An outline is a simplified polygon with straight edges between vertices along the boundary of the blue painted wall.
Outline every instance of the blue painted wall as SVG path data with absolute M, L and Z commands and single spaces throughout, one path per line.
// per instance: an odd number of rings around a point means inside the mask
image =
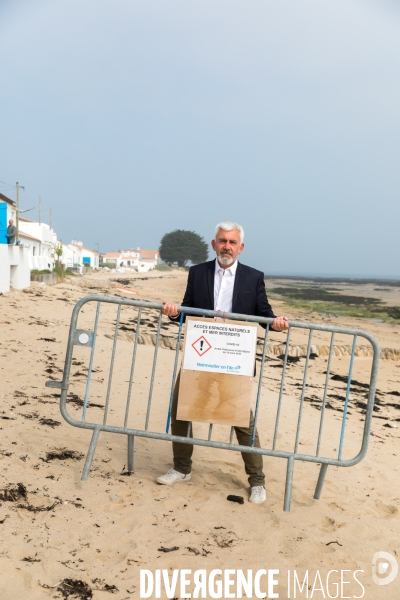
M 7 227 L 8 229 L 7 221 L 7 206 L 4 202 L 0 202 L 0 243 L 3 244 L 7 244 L 8 242 L 7 235 Z
M 89 257 L 83 257 L 82 259 L 84 264 L 86 264 L 90 265 L 91 263 L 91 258 Z

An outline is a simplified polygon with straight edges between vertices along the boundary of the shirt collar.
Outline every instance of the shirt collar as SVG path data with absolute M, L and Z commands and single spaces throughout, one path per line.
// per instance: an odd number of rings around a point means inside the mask
M 219 265 L 218 260 L 216 257 L 215 262 L 215 271 L 216 273 L 220 271 L 229 271 L 230 275 L 231 275 L 235 276 L 237 268 L 238 263 L 237 258 L 235 261 L 231 266 L 224 269 Z

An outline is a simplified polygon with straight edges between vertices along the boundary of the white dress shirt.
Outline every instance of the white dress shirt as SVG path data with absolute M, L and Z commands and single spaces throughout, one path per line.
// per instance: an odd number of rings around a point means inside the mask
M 214 281 L 214 310 L 218 310 L 224 312 L 232 312 L 232 302 L 234 285 L 237 266 L 237 260 L 229 267 L 225 268 L 221 268 L 216 258 Z

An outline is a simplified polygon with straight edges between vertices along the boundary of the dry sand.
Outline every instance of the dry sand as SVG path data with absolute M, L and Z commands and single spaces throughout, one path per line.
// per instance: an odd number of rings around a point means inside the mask
M 60 415 L 57 391 L 44 387 L 47 379 L 61 379 L 72 308 L 78 299 L 92 293 L 122 296 L 112 279 L 119 279 L 139 293 L 133 299 L 181 301 L 187 274 L 177 271 L 134 275 L 100 274 L 74 279 L 53 287 L 33 283 L 30 289 L 0 296 L 1 490 L 11 489 L 11 493 L 0 492 L 1 564 L 0 600 L 62 598 L 56 584 L 67 578 L 87 582 L 96 600 L 111 597 L 118 599 L 139 598 L 139 569 L 207 569 L 279 569 L 279 598 L 287 598 L 287 572 L 296 569 L 302 577 L 308 568 L 311 588 L 318 569 L 326 592 L 314 591 L 313 599 L 328 597 L 324 580 L 329 570 L 364 570 L 358 574 L 368 600 L 399 598 L 400 576 L 388 586 L 377 586 L 371 579 L 371 558 L 376 551 L 386 551 L 400 558 L 399 407 L 400 382 L 400 361 L 380 361 L 378 409 L 374 416 L 368 454 L 362 462 L 349 469 L 329 467 L 321 500 L 312 499 L 319 468 L 314 464 L 296 462 L 291 513 L 282 512 L 287 461 L 265 457 L 267 502 L 259 506 L 247 503 L 248 485 L 240 455 L 234 452 L 195 447 L 192 481 L 171 487 L 156 485 L 155 478 L 171 466 L 170 443 L 142 438 L 135 441 L 135 473 L 126 476 L 126 437 L 101 433 L 88 482 L 79 480 L 92 433 L 68 425 Z M 115 320 L 115 306 L 102 309 L 104 324 L 98 336 L 91 394 L 92 403 L 86 420 L 100 422 L 107 384 L 112 341 L 109 337 Z M 321 357 L 310 362 L 309 385 L 300 441 L 300 452 L 314 451 L 326 361 Z M 289 366 L 277 447 L 292 448 L 304 358 Z M 122 334 L 118 344 L 109 415 L 110 423 L 120 424 L 124 410 L 133 344 Z M 160 348 L 154 391 L 154 403 L 149 429 L 160 431 L 165 427 L 165 407 L 168 402 L 174 351 Z M 281 362 L 274 358 L 268 361 L 259 426 L 263 445 L 271 445 Z M 136 427 L 143 426 L 153 347 L 140 344 L 129 424 Z M 363 388 L 353 389 L 343 457 L 355 456 L 360 446 L 363 422 Z M 69 414 L 79 420 L 89 354 L 86 348 L 75 348 L 70 390 Z M 323 322 L 365 329 L 375 335 L 382 347 L 400 348 L 400 327 L 356 319 L 327 319 Z M 337 399 L 331 398 L 332 410 L 327 410 L 322 454 L 335 456 L 340 424 Z M 371 358 L 356 358 L 354 379 L 367 384 Z M 275 312 L 300 320 L 322 321 L 320 317 L 290 310 L 281 303 L 274 303 Z M 122 332 L 128 336 L 136 318 L 136 310 L 129 308 L 121 311 Z M 348 571 L 343 578 L 352 581 L 338 597 L 361 597 L 362 591 Z M 78 453 L 77 458 L 45 460 L 48 452 L 64 449 Z M 336 357 L 331 372 L 346 375 L 349 357 Z M 92 328 L 94 312 L 88 305 L 84 310 L 78 326 Z M 225 498 L 232 493 L 245 497 L 244 505 L 230 503 Z M 165 321 L 161 332 L 166 336 L 176 333 L 176 326 Z M 230 432 L 221 426 L 215 430 L 216 439 L 227 440 Z M 147 314 L 144 331 L 154 333 L 153 317 Z M 343 393 L 345 383 L 337 381 L 331 383 L 338 396 Z M 195 435 L 206 435 L 205 425 L 195 425 Z M 271 343 L 279 344 L 284 334 L 271 334 Z M 315 343 L 325 343 L 324 335 L 318 334 Z M 297 334 L 296 343 L 305 343 L 304 335 Z M 168 554 L 158 548 L 180 548 Z M 296 597 L 307 598 L 305 589 Z

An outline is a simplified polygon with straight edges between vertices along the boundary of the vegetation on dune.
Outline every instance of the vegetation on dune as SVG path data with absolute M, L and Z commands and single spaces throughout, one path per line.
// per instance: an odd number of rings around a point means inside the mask
M 286 287 L 278 287 L 268 290 L 268 294 L 272 297 L 278 297 L 283 299 L 290 305 L 294 307 L 308 312 L 313 311 L 324 314 L 331 314 L 335 316 L 339 316 L 372 319 L 381 319 L 386 322 L 396 322 L 400 321 L 400 307 L 386 305 L 380 299 L 355 295 L 350 295 L 345 293 L 341 293 L 334 289 L 327 290 L 318 286 L 290 286 Z
M 376 305 L 381 303 L 381 300 L 373 298 L 369 298 L 360 296 L 348 295 L 329 291 L 320 287 L 311 287 L 306 286 L 302 287 L 285 287 L 273 288 L 270 291 L 276 294 L 298 300 L 308 300 L 315 301 L 332 302 L 349 305 Z
M 41 270 L 37 269 L 32 269 L 31 272 L 31 274 L 35 275 L 50 274 L 52 271 L 48 269 Z

